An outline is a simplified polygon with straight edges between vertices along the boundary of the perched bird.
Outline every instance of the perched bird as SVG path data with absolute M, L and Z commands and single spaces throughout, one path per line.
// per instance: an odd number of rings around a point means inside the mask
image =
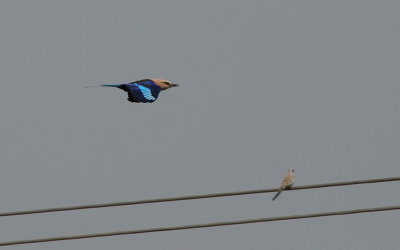
M 288 173 L 287 174 L 283 179 L 280 187 L 278 193 L 274 196 L 272 200 L 275 200 L 280 194 L 283 190 L 286 190 L 291 188 L 291 187 L 294 183 L 295 182 L 294 169 L 288 169 Z
M 106 84 L 94 86 L 85 86 L 88 87 L 115 87 L 123 90 L 128 93 L 128 101 L 138 103 L 152 103 L 157 99 L 160 92 L 169 88 L 179 86 L 179 85 L 163 79 L 144 79 L 133 82 L 124 84 Z

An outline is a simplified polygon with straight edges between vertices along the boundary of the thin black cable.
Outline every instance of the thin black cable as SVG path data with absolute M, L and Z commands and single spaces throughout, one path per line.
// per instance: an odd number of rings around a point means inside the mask
M 179 226 L 165 227 L 153 228 L 134 230 L 124 231 L 120 231 L 101 233 L 89 234 L 66 236 L 25 240 L 2 242 L 0 242 L 0 246 L 4 246 L 39 243 L 59 241 L 93 238 L 116 236 L 122 235 L 141 234 L 156 232 L 174 231 L 200 228 L 204 228 L 226 226 L 255 223 L 288 220 L 303 219 L 308 218 L 323 217 L 341 215 L 364 213 L 387 211 L 392 210 L 396 210 L 400 209 L 400 205 L 397 206 L 381 207 L 365 209 L 345 210 L 343 211 L 329 212 L 317 213 L 298 215 L 286 216 L 263 218 L 243 220 L 232 221 L 218 222 L 202 224 L 196 224 Z
M 94 204 L 62 207 L 42 209 L 32 210 L 27 210 L 10 212 L 6 212 L 0 213 L 0 217 L 34 214 L 56 212 L 88 209 L 101 208 L 133 205 L 155 203 L 189 200 L 212 198 L 244 195 L 264 193 L 277 192 L 280 188 L 273 188 L 269 189 L 261 189 L 242 191 L 196 195 L 185 196 L 165 198 L 151 199 L 131 201 L 108 203 Z M 290 189 L 285 191 L 295 190 L 310 189 L 338 186 L 354 185 L 359 184 L 365 184 L 383 182 L 400 181 L 400 177 L 394 177 L 390 178 L 386 178 L 374 179 L 340 182 L 320 184 L 301 186 L 295 186 Z

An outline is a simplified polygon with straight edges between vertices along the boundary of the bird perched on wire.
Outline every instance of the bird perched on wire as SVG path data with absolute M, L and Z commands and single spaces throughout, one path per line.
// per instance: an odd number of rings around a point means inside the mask
M 278 193 L 274 196 L 272 200 L 275 200 L 280 194 L 283 190 L 286 190 L 291 188 L 291 187 L 294 183 L 295 182 L 294 169 L 288 169 L 288 173 L 287 174 L 283 179 L 280 187 Z
M 170 88 L 179 86 L 179 85 L 163 79 L 143 79 L 134 82 L 123 84 L 106 84 L 94 86 L 87 86 L 84 88 L 91 87 L 115 87 L 123 90 L 128 93 L 128 101 L 138 103 L 151 103 L 155 101 L 158 97 L 159 93 L 162 91 Z

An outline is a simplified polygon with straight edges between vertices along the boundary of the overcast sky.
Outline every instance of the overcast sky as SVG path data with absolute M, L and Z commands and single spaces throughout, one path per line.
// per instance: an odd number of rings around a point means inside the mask
M 298 185 L 400 176 L 400 163 L 400 26 L 400 1 L 328 1 L 314 0 L 292 1 L 250 1 L 234 0 L 170 1 L 42 0 L 2 0 L 0 4 L 0 120 L 0 212 L 198 194 L 278 187 L 288 168 L 295 168 Z M 181 225 L 394 205 L 400 205 L 400 182 L 285 192 L 275 202 L 271 201 L 273 193 L 213 199 L 0 218 L 0 242 L 25 239 Z M 381 250 L 398 249 L 400 215 L 398 211 L 254 224 L 225 227 L 68 241 L 8 247 L 3 249 L 172 249 L 255 249 L 329 250 L 334 249 Z M 136 104 L 128 102 L 126 93 L 118 89 L 102 88 L 84 89 L 85 85 L 128 82 L 151 77 L 168 79 L 181 85 L 161 93 L 154 104 Z

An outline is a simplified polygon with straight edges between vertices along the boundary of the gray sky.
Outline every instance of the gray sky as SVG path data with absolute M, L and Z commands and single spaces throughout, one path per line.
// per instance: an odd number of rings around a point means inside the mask
M 2 172 L 0 176 L 0 212 L 9 211 L 253 189 L 278 187 L 288 168 L 296 169 L 297 185 L 399 176 L 400 153 L 400 83 L 400 30 L 399 1 L 326 1 L 316 0 L 294 1 L 241 1 L 237 0 L 167 1 L 23 1 L 5 0 L 0 2 L 0 118 L 0 160 Z M 275 202 L 271 201 L 273 193 L 216 199 L 1 218 L 0 241 L 136 229 L 372 207 L 399 205 L 400 182 L 347 187 L 285 192 Z M 369 250 L 398 248 L 399 211 L 236 226 L 9 247 L 4 249 L 297 249 L 352 249 Z M 128 102 L 126 92 L 109 88 L 84 89 L 87 84 L 123 83 L 150 77 L 161 77 L 182 85 L 162 93 L 155 104 L 133 104 Z

